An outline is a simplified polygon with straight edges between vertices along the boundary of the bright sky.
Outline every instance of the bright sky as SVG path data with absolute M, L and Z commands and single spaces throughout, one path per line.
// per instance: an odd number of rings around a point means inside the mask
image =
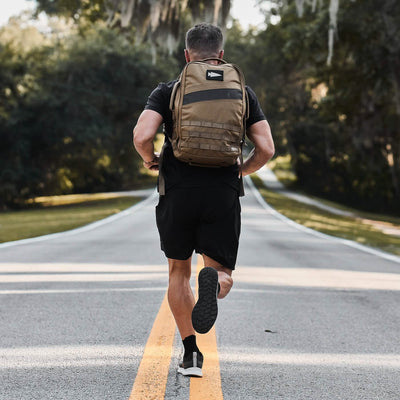
M 27 9 L 31 9 L 35 6 L 33 1 L 19 0 L 2 0 L 0 4 L 0 25 L 5 25 L 10 17 L 18 14 L 22 11 Z
M 239 20 L 241 24 L 244 28 L 248 28 L 249 25 L 258 26 L 263 24 L 265 19 L 264 15 L 260 11 L 258 7 L 255 0 L 232 0 L 231 10 L 231 14 L 234 18 Z
M 255 0 L 233 0 L 232 3 L 231 12 L 232 16 L 240 21 L 244 28 L 247 28 L 249 24 L 256 26 L 263 23 L 264 18 L 257 7 L 255 5 Z M 2 0 L 0 3 L 0 25 L 6 24 L 10 16 L 19 14 L 22 10 L 31 9 L 34 7 L 34 1 L 20 0 Z

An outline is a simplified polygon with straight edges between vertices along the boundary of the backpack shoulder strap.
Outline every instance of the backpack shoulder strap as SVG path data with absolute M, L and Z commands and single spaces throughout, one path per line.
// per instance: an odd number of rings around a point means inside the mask
M 169 105 L 169 109 L 172 111 L 174 110 L 174 106 L 175 98 L 177 93 L 178 87 L 179 89 L 181 82 L 181 80 L 180 77 L 174 85 L 172 91 Z

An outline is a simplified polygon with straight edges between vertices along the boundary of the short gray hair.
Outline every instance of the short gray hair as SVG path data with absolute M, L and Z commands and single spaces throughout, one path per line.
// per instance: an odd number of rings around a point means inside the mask
M 187 50 L 191 51 L 195 53 L 200 57 L 205 58 L 210 57 L 214 57 L 218 56 L 221 50 L 223 50 L 223 35 L 221 29 L 217 26 L 210 24 L 206 23 L 202 23 L 196 25 L 187 31 L 185 41 Z

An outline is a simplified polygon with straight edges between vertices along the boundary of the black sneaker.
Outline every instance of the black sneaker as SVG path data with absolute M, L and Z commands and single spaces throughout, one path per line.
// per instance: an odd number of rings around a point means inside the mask
M 199 333 L 203 334 L 208 332 L 214 324 L 216 320 L 218 312 L 217 300 L 218 290 L 218 273 L 214 268 L 206 267 L 200 271 L 198 278 L 198 287 L 199 297 L 197 302 L 192 311 L 192 320 L 193 328 Z
M 198 352 L 192 352 L 188 357 L 184 357 L 183 362 L 179 364 L 178 373 L 180 373 L 186 376 L 201 377 L 202 377 L 202 373 L 203 357 L 202 353 Z

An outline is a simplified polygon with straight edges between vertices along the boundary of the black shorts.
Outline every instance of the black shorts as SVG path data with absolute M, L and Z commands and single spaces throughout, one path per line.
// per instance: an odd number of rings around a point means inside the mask
M 237 191 L 228 186 L 212 188 L 183 188 L 168 190 L 165 196 L 160 196 L 159 203 L 156 208 L 156 219 L 161 241 L 161 248 L 167 257 L 173 259 L 186 260 L 192 255 L 193 251 L 206 255 L 228 268 L 234 270 L 236 262 L 241 224 L 240 216 L 241 208 Z

